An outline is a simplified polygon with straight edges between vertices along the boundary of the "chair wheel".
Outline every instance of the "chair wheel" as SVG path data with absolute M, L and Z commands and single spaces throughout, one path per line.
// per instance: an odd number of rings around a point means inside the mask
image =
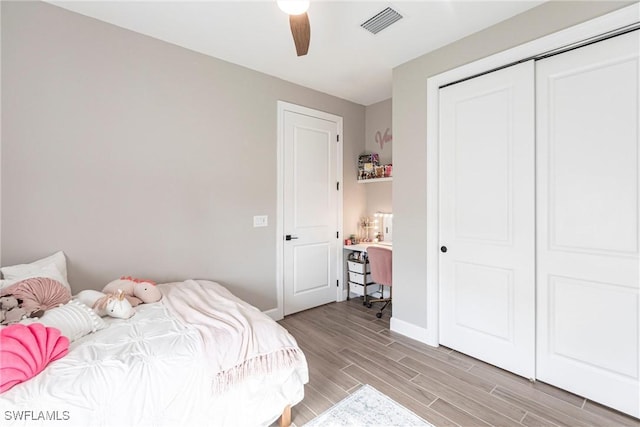
M 376 313 L 376 317 L 379 318 L 383 317 L 382 316 L 382 314 L 383 313 L 380 312 Z
M 370 303 L 367 303 L 367 307 L 370 308 L 372 307 L 372 303 L 368 302 Z
M 362 303 L 364 307 L 365 306 L 367 305 L 367 301 L 365 300 L 364 299 Z

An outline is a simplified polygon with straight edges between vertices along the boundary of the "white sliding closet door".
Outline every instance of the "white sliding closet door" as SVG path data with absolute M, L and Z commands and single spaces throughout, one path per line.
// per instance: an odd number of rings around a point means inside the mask
M 538 292 L 537 347 L 537 377 L 542 380 L 635 416 L 640 417 L 639 372 L 639 270 L 639 133 L 640 31 L 630 33 L 555 56 L 537 62 L 537 288 Z
M 440 234 L 442 250 L 440 257 L 440 343 L 528 378 L 535 377 L 535 266 L 534 123 L 534 63 L 529 61 L 440 89 Z

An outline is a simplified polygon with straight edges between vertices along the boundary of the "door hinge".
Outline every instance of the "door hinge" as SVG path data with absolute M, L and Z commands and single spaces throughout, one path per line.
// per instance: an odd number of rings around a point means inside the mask
M 339 280 L 336 280 L 336 287 L 339 287 Z
M 337 134 L 336 137 L 336 141 L 339 142 L 340 138 L 339 134 Z
M 339 181 L 338 183 L 337 181 L 336 186 L 337 191 L 339 191 Z
M 339 231 L 337 231 L 336 234 L 336 238 L 339 238 Z

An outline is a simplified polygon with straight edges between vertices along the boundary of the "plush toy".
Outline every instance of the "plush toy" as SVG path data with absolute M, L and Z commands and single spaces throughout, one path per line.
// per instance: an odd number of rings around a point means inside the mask
M 6 296 L 0 297 L 0 324 L 6 325 L 8 324 L 17 322 L 27 317 L 27 313 L 25 309 L 19 306 L 19 300 L 10 294 Z
M 9 324 L 18 322 L 23 319 L 27 318 L 27 313 L 25 309 L 20 307 L 17 307 L 12 309 L 5 312 L 5 318 L 2 324 Z
M 19 302 L 16 298 L 11 295 L 7 295 L 7 296 L 0 297 L 0 307 L 4 310 L 10 310 L 14 308 L 19 306 Z
M 161 300 L 162 294 L 156 286 L 155 282 L 148 280 L 138 279 L 130 277 L 121 277 L 120 279 L 112 281 L 103 288 L 103 293 L 114 293 L 119 289 L 123 290 L 126 298 L 130 303 L 134 307 L 142 303 L 153 303 Z
M 98 300 L 106 295 L 105 293 L 95 290 L 83 290 L 78 293 L 74 298 L 85 305 L 89 307 L 93 307 L 97 300 Z
M 134 309 L 126 298 L 124 292 L 119 289 L 116 293 L 108 294 L 93 290 L 86 290 L 82 291 L 75 296 L 77 300 L 86 305 L 93 308 L 96 314 L 102 317 L 107 315 L 111 317 L 123 319 L 129 318 L 135 314 Z

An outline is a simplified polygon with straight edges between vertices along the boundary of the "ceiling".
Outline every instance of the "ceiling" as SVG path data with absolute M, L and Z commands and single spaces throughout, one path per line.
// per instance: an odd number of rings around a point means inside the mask
M 308 13 L 311 26 L 311 43 L 308 55 L 297 58 L 289 27 L 288 16 L 281 12 L 274 1 L 111 1 L 48 1 L 57 6 L 171 43 L 366 106 L 390 98 L 392 94 L 392 68 L 540 4 L 545 0 L 486 1 L 482 0 L 378 1 L 332 1 L 312 0 Z M 404 18 L 375 35 L 359 27 L 362 23 L 388 6 L 402 14 Z

